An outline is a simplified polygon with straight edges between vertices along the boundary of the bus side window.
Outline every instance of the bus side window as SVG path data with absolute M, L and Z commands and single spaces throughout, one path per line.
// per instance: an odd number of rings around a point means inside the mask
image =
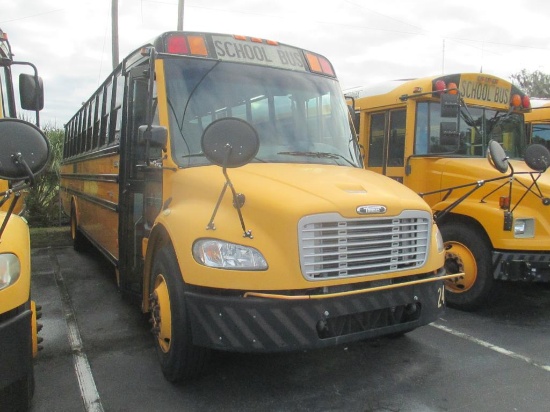
M 114 87 L 111 107 L 109 138 L 109 143 L 119 144 L 121 135 L 122 113 L 122 104 L 124 92 L 124 79 L 120 71 L 114 76 L 116 76 L 114 80 L 115 86 L 114 84 L 113 89 Z

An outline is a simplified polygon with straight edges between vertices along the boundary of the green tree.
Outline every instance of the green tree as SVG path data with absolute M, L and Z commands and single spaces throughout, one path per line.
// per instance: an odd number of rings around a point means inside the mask
M 521 72 L 511 75 L 512 82 L 518 85 L 518 87 L 532 98 L 550 98 L 550 75 L 542 73 L 541 71 L 527 72 L 524 68 Z
M 63 129 L 58 128 L 54 126 L 46 126 L 42 129 L 49 141 L 50 147 L 50 160 L 45 170 L 40 176 L 36 178 L 35 185 L 30 189 L 28 194 L 25 199 L 27 218 L 31 227 L 42 227 L 59 225 L 61 222 L 61 211 L 59 201 L 59 187 L 60 183 L 59 174 L 60 164 L 62 157 L 64 133 Z

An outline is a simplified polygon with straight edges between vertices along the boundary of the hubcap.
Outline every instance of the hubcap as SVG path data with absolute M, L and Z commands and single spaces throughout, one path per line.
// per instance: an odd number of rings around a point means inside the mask
M 446 251 L 445 262 L 445 267 L 448 274 L 460 273 L 464 273 L 463 277 L 454 279 L 450 279 L 445 282 L 446 288 L 449 291 L 453 293 L 462 293 L 468 291 L 475 283 L 478 273 L 476 260 L 471 251 L 463 244 L 456 242 L 445 242 Z
M 171 317 L 170 302 L 167 284 L 163 276 L 162 275 L 158 275 L 155 281 L 155 285 L 154 290 L 151 296 L 151 319 L 153 326 L 152 331 L 156 338 L 159 346 L 163 352 L 167 353 L 170 349 L 171 337 Z

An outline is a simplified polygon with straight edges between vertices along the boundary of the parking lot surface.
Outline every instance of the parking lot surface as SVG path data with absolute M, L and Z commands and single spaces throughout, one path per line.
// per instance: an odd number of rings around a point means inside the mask
M 209 410 L 244 411 L 546 411 L 550 404 L 550 287 L 531 284 L 503 284 L 499 296 L 489 307 L 474 313 L 461 312 L 449 308 L 438 321 L 396 339 L 381 339 L 321 350 L 282 354 L 254 354 L 214 353 L 206 375 L 191 384 L 175 385 L 164 380 L 158 364 L 148 319 L 135 304 L 122 298 L 117 291 L 113 267 L 96 252 L 78 253 L 69 246 L 53 246 L 33 249 L 33 297 L 43 308 L 42 350 L 35 365 L 36 390 L 32 410 L 36 412 L 73 411 L 202 411 Z

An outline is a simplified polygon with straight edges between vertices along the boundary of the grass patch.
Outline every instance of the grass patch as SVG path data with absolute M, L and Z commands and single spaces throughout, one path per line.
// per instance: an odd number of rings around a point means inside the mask
M 52 246 L 52 247 L 63 246 L 68 246 L 72 245 L 72 241 L 70 233 L 70 226 L 62 226 L 58 227 L 30 228 L 30 234 L 31 248 L 40 248 Z

